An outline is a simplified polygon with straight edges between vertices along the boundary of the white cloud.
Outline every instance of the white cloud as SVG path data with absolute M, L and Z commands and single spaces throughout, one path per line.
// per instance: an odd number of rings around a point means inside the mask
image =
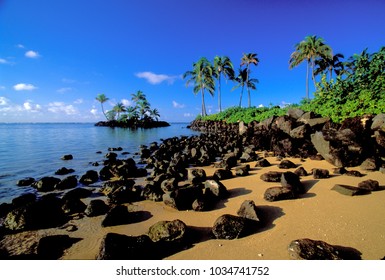
M 37 58 L 41 55 L 38 54 L 40 53 L 30 50 L 26 52 L 25 55 L 26 57 L 31 58 Z
M 195 115 L 191 113 L 184 113 L 184 115 L 182 116 L 189 118 L 195 117 Z
M 90 111 L 91 114 L 96 117 L 98 115 L 98 111 L 94 106 Z
M 7 59 L 0 58 L 0 64 L 9 64 L 9 61 L 5 60 Z
M 126 99 L 122 99 L 121 102 L 125 107 L 132 106 L 135 104 L 130 100 Z
M 8 105 L 9 100 L 7 98 L 3 97 L 0 96 L 0 106 L 4 106 Z
M 48 104 L 48 111 L 49 111 L 53 113 L 63 113 L 67 115 L 73 115 L 78 114 L 78 110 L 72 105 L 67 105 L 63 102 L 52 102 Z
M 70 87 L 64 87 L 57 90 L 58 93 L 63 93 L 61 94 L 68 92 L 72 90 L 72 88 Z
M 175 101 L 172 101 L 173 107 L 176 108 L 184 108 L 185 106 L 185 104 L 180 104 Z
M 84 100 L 80 98 L 78 99 L 77 99 L 72 103 L 77 104 L 81 104 L 85 101 Z
M 258 108 L 262 108 L 266 107 L 262 104 L 258 105 Z
M 156 74 L 152 72 L 140 72 L 135 74 L 135 76 L 139 78 L 143 78 L 147 80 L 147 82 L 154 85 L 159 84 L 165 81 L 169 84 L 173 84 L 176 79 L 180 77 L 178 76 L 173 76 L 162 74 Z
M 38 112 L 41 111 L 42 108 L 41 105 L 37 104 L 33 104 L 31 101 L 28 101 L 24 102 L 23 106 L 26 111 L 34 112 Z
M 16 45 L 17 49 L 18 48 L 24 49 L 26 47 L 24 45 L 20 44 Z
M 33 90 L 38 88 L 31 84 L 18 83 L 20 84 L 17 84 L 13 86 L 14 90 L 18 91 L 22 91 L 24 90 L 28 91 Z
M 62 78 L 61 82 L 62 81 L 64 83 L 71 84 L 76 83 L 76 80 L 67 78 Z
M 1 86 L 0 84 L 0 90 L 5 90 L 7 88 L 5 86 Z

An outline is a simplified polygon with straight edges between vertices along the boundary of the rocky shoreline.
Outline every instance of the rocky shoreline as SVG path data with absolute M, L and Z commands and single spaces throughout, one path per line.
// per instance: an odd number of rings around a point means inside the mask
M 120 225 L 139 223 L 156 214 L 145 211 L 132 211 L 129 205 L 142 201 L 151 201 L 179 211 L 211 212 L 222 201 L 229 200 L 229 191 L 224 183 L 228 179 L 246 177 L 253 168 L 265 169 L 272 164 L 266 158 L 273 156 L 279 159 L 279 172 L 265 172 L 260 176 L 262 181 L 280 183 L 280 186 L 268 187 L 263 194 L 264 200 L 269 202 L 299 199 L 309 191 L 302 178 L 310 175 L 316 180 L 331 177 L 330 171 L 319 168 L 305 170 L 286 158 L 325 160 L 335 166 L 334 174 L 344 174 L 360 178 L 363 174 L 356 170 L 349 170 L 345 168 L 356 167 L 365 172 L 384 172 L 383 161 L 385 154 L 385 115 L 369 116 L 347 120 L 341 124 L 334 124 L 329 120 L 295 109 L 289 111 L 287 116 L 270 118 L 262 122 L 227 124 L 223 122 L 210 122 L 194 121 L 189 128 L 205 132 L 199 136 L 168 138 L 159 143 L 152 143 L 149 147 L 143 146 L 139 150 L 140 163 L 135 162 L 134 158 L 123 158 L 118 154 L 119 148 L 110 149 L 105 155 L 100 171 L 89 170 L 79 178 L 73 174 L 61 179 L 54 176 L 39 179 L 27 178 L 18 182 L 19 186 L 35 188 L 37 195 L 32 193 L 21 196 L 8 203 L 0 205 L 1 228 L 0 259 L 59 259 L 64 251 L 79 241 L 69 233 L 78 230 L 70 225 L 70 221 L 103 216 L 100 227 L 108 229 Z M 192 246 L 197 241 L 193 230 L 181 219 L 159 221 L 148 228 L 147 234 L 136 236 L 108 232 L 101 242 L 97 259 L 163 259 Z M 210 238 L 229 240 L 241 238 L 255 234 L 266 225 L 265 218 L 253 200 L 246 200 L 238 207 L 237 215 L 225 214 L 218 217 L 210 230 Z M 290 257 L 296 259 L 361 259 L 351 247 L 346 250 L 322 241 L 305 238 L 293 240 L 288 247 Z M 27 250 L 14 251 L 7 242 L 13 237 L 22 238 L 22 234 L 52 228 L 65 228 L 68 234 L 42 236 Z M 360 179 L 357 185 L 336 184 L 334 190 L 344 195 L 355 196 L 383 190 L 378 181 Z M 216 169 L 209 177 L 204 169 L 208 165 Z M 69 174 L 74 171 L 63 168 L 57 174 Z M 147 166 L 140 168 L 139 163 Z

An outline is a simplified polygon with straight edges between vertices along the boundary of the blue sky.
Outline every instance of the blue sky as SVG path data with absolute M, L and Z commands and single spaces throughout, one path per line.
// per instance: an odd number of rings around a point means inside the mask
M 204 56 L 211 60 L 217 55 L 228 55 L 238 69 L 243 52 L 257 53 L 260 62 L 258 66 L 252 68 L 252 76 L 260 81 L 256 91 L 252 91 L 252 106 L 283 105 L 289 103 L 298 103 L 305 95 L 305 64 L 290 71 L 288 67 L 288 61 L 295 44 L 308 35 L 318 35 L 337 52 L 344 54 L 346 58 L 367 48 L 371 52 L 378 51 L 380 47 L 385 45 L 385 0 L 335 1 L 224 0 L 196 0 L 192 1 L 170 0 L 109 0 L 65 0 L 0 0 L 0 122 L 94 122 L 103 119 L 100 104 L 95 99 L 98 93 L 104 93 L 111 100 L 104 105 L 108 109 L 118 102 L 130 105 L 131 94 L 140 89 L 145 93 L 152 107 L 158 109 L 163 120 L 174 122 L 190 121 L 200 113 L 201 97 L 193 95 L 191 87 L 187 87 L 180 76 L 192 67 L 192 63 Z M 233 82 L 222 83 L 222 107 L 227 108 L 238 104 L 240 90 L 232 91 Z M 217 112 L 217 96 L 205 95 L 208 114 Z M 247 98 L 243 97 L 243 106 L 247 106 Z

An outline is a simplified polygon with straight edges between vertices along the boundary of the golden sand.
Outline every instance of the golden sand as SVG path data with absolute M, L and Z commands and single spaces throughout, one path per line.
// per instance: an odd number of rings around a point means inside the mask
M 107 232 L 113 232 L 133 236 L 145 234 L 150 226 L 161 220 L 169 220 L 180 219 L 196 233 L 198 241 L 190 248 L 168 257 L 168 259 L 179 260 L 220 260 L 224 259 L 245 260 L 259 259 L 264 260 L 286 260 L 290 259 L 287 248 L 290 242 L 296 239 L 307 238 L 324 241 L 330 244 L 354 248 L 360 252 L 363 260 L 377 260 L 385 257 L 385 191 L 377 191 L 367 195 L 355 196 L 346 196 L 330 189 L 336 184 L 343 184 L 357 186 L 359 182 L 370 179 L 377 180 L 381 186 L 385 186 L 385 174 L 378 172 L 365 172 L 356 168 L 348 168 L 348 170 L 359 170 L 365 177 L 352 177 L 345 175 L 333 175 L 327 179 L 313 179 L 312 175 L 301 178 L 301 182 L 306 186 L 307 192 L 298 199 L 272 202 L 265 201 L 263 196 L 266 189 L 281 184 L 264 182 L 260 179 L 260 175 L 271 170 L 282 171 L 277 166 L 278 162 L 275 157 L 269 157 L 272 167 L 260 168 L 254 168 L 255 162 L 248 163 L 251 167 L 250 175 L 221 181 L 231 193 L 229 198 L 219 202 L 214 210 L 204 212 L 180 211 L 167 206 L 163 202 L 141 201 L 128 206 L 136 211 L 142 211 L 146 220 L 138 223 L 104 228 L 100 226 L 104 216 L 91 218 L 87 217 L 70 221 L 70 224 L 78 226 L 78 230 L 70 233 L 63 229 L 53 229 L 42 231 L 46 234 L 67 234 L 81 240 L 65 251 L 62 259 L 95 259 L 102 239 Z M 260 212 L 260 219 L 264 221 L 264 227 L 259 229 L 255 234 L 235 240 L 217 240 L 210 237 L 209 233 L 216 219 L 223 214 L 235 214 L 244 200 L 253 200 Z M 316 161 L 308 159 L 303 162 L 294 158 L 288 158 L 309 172 L 314 168 L 328 169 L 331 174 L 334 167 L 325 161 Z M 203 167 L 207 175 L 211 176 L 216 169 L 212 167 Z

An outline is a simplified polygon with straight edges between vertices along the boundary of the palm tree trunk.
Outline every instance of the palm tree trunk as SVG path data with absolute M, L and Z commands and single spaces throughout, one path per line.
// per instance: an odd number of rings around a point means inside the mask
M 204 95 L 204 88 L 201 89 L 202 103 L 202 116 L 205 117 L 207 115 L 205 106 Z
M 309 100 L 309 72 L 310 62 L 309 59 L 307 64 L 306 79 L 306 99 Z
M 247 70 L 246 83 L 248 94 L 248 107 L 252 106 L 251 105 L 250 95 L 249 80 L 249 65 L 251 64 L 247 64 Z
M 221 112 L 222 111 L 221 106 L 221 74 L 219 74 L 218 79 L 218 102 L 219 112 Z
M 240 97 L 239 107 L 241 108 L 242 104 L 241 106 L 242 102 L 242 98 L 243 94 L 244 86 L 242 86 Z
M 316 88 L 316 84 L 314 72 L 314 61 L 311 62 L 312 75 L 312 79 L 314 84 L 314 88 Z
M 106 115 L 104 110 L 103 103 L 101 103 L 102 111 L 106 119 L 107 121 L 108 119 Z

